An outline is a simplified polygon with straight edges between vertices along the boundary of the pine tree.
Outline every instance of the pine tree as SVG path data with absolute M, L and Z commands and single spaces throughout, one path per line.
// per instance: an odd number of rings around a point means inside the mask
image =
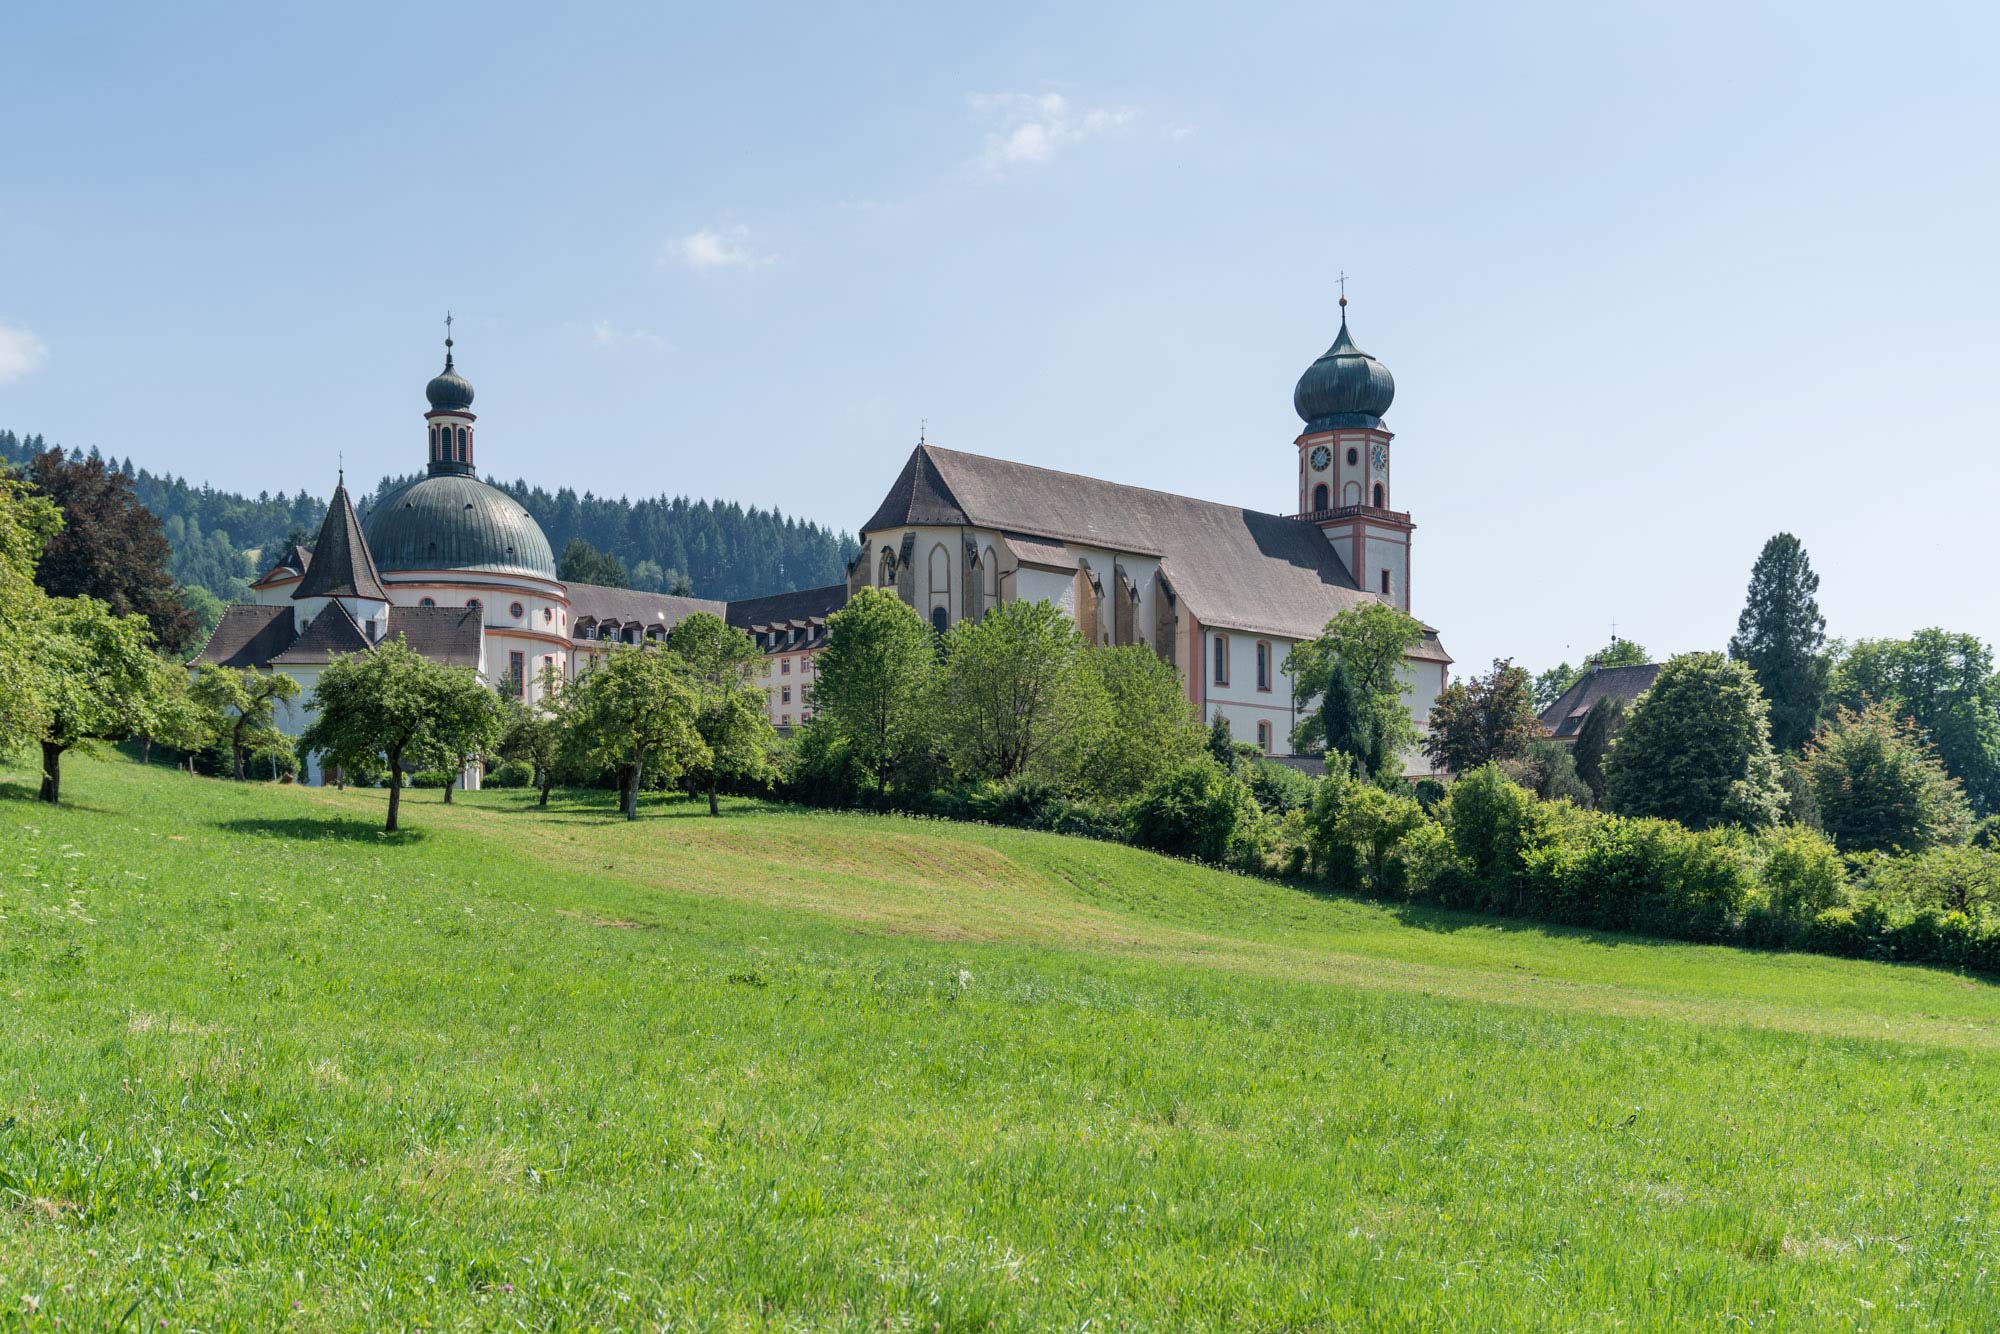
M 1769 702 L 1772 747 L 1780 751 L 1794 751 L 1813 735 L 1824 707 L 1827 690 L 1828 664 L 1825 649 L 1825 620 L 1815 599 L 1820 582 L 1798 537 L 1781 532 L 1767 541 L 1752 571 L 1745 606 L 1728 649 L 1731 657 L 1748 665 Z

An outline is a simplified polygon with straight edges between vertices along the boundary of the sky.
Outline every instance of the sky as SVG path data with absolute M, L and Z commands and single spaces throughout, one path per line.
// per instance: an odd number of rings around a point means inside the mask
M 1994 565 L 2000 407 L 2000 84 L 1989 72 L 2000 16 L 1992 7 L 1696 4 L 810 6 L 26 4 L 0 6 L 0 425 L 231 489 L 331 492 L 337 459 L 364 482 L 422 465 L 422 385 L 439 367 L 444 313 L 454 312 L 459 367 L 476 386 L 484 471 L 605 494 L 684 494 L 764 505 L 851 532 L 870 514 L 917 440 L 1283 513 L 1296 506 L 1294 381 L 1338 332 L 1338 275 L 1346 272 L 1353 335 L 1397 377 L 1395 504 L 1414 515 L 1413 604 L 1468 672 L 1506 655 L 1534 669 L 1587 654 L 1615 631 L 1660 655 L 1726 643 L 1759 547 L 1779 530 L 1799 534 L 1820 574 L 1829 634 L 1857 639 L 1939 625 L 2000 639 Z

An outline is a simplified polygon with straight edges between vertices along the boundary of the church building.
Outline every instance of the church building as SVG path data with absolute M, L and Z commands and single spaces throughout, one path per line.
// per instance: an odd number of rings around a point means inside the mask
M 1411 516 L 1393 506 L 1387 412 L 1394 398 L 1394 378 L 1351 340 L 1343 296 L 1340 334 L 1297 382 L 1297 501 L 1292 513 L 1262 512 L 920 444 L 866 524 L 845 584 L 727 602 L 562 581 L 542 527 L 516 499 L 478 479 L 473 387 L 456 368 L 448 337 L 444 369 L 426 385 L 425 474 L 359 517 L 341 478 L 314 546 L 281 552 L 252 586 L 254 602 L 230 607 L 191 666 L 208 663 L 288 672 L 304 690 L 278 717 L 286 734 L 303 731 L 312 686 L 328 662 L 399 637 L 428 658 L 468 668 L 533 705 L 600 659 L 612 645 L 656 642 L 685 616 L 707 610 L 748 633 L 763 650 L 771 722 L 783 731 L 809 719 L 814 662 L 830 617 L 862 586 L 892 590 L 940 631 L 1006 601 L 1044 599 L 1064 609 L 1090 644 L 1146 645 L 1175 666 L 1204 722 L 1227 717 L 1234 736 L 1285 757 L 1298 716 L 1284 664 L 1292 646 L 1317 636 L 1335 614 L 1376 600 L 1411 610 Z M 1452 661 L 1429 629 L 1403 666 L 1410 710 L 1422 725 Z M 1408 772 L 1427 772 L 1422 756 L 1411 755 Z
M 939 632 L 1000 602 L 1045 599 L 1065 609 L 1091 644 L 1147 645 L 1176 666 L 1204 722 L 1227 717 L 1233 735 L 1275 756 L 1288 756 L 1298 712 L 1284 665 L 1292 646 L 1318 636 L 1334 615 L 1374 600 L 1412 611 L 1411 515 L 1394 507 L 1391 485 L 1392 434 L 1383 423 L 1396 391 L 1389 369 L 1357 347 L 1348 329 L 1343 296 L 1341 328 L 1332 346 L 1304 371 L 1293 396 L 1304 430 L 1295 438 L 1298 490 L 1292 513 L 1268 513 L 920 444 L 861 533 L 862 552 L 850 570 L 850 588 L 885 587 L 925 615 Z M 1453 661 L 1429 627 L 1404 662 L 1405 697 L 1421 729 Z M 1422 755 L 1405 757 L 1412 776 L 1430 771 Z

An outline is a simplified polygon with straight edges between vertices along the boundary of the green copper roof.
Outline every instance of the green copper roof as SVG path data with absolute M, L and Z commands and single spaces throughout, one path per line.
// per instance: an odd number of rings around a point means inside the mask
M 1341 327 L 1334 344 L 1303 373 L 1295 388 L 1294 405 L 1308 432 L 1353 427 L 1377 428 L 1394 400 L 1395 383 L 1387 368 L 1356 346 L 1348 330 L 1343 309 Z
M 534 518 L 513 498 L 469 475 L 428 475 L 387 498 L 370 513 L 365 524 L 366 539 L 378 569 L 385 571 L 440 570 L 473 570 L 527 574 L 554 580 L 557 568 L 548 540 Z

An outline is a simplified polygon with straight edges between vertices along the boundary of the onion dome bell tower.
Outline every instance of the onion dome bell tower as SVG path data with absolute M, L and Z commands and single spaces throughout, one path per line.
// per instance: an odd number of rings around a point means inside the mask
M 474 396 L 473 386 L 455 369 L 452 352 L 453 342 L 449 330 L 453 318 L 447 315 L 446 362 L 443 370 L 427 384 L 425 393 L 431 409 L 426 413 L 429 441 L 428 470 L 431 475 L 476 475 L 474 460 L 474 414 L 470 411 Z
M 1300 517 L 1322 528 L 1361 588 L 1409 612 L 1409 536 L 1414 528 L 1407 513 L 1392 509 L 1390 460 L 1393 435 L 1382 422 L 1395 398 L 1395 381 L 1387 367 L 1356 346 L 1348 326 L 1345 294 L 1339 300 L 1341 323 L 1335 342 L 1303 372 L 1294 391 L 1294 406 L 1305 427 L 1297 439 Z

